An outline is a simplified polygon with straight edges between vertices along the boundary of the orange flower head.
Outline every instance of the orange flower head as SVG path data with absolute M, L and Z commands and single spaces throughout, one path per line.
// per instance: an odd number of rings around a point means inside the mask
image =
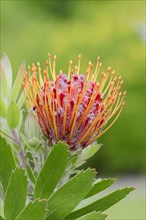
M 56 61 L 56 55 L 51 63 L 51 57 L 48 53 L 48 59 L 46 62 L 46 69 L 42 72 L 39 62 L 36 67 L 33 63 L 32 67 L 28 66 L 28 71 L 25 73 L 23 85 L 25 99 L 28 109 L 32 109 L 32 113 L 38 122 L 43 132 L 47 137 L 50 144 L 56 143 L 60 140 L 66 142 L 71 150 L 75 150 L 80 148 L 84 148 L 92 143 L 109 129 L 116 121 L 121 113 L 125 103 L 124 99 L 126 92 L 123 93 L 120 91 L 123 83 L 121 76 L 117 77 L 115 75 L 115 71 L 111 71 L 110 66 L 106 71 L 99 75 L 102 64 L 100 62 L 100 57 L 97 58 L 97 62 L 95 68 L 93 68 L 93 64 L 89 62 L 87 70 L 84 74 L 80 74 L 80 66 L 81 56 L 78 57 L 78 65 L 72 68 L 72 60 L 69 64 L 68 74 L 64 74 L 61 70 L 57 76 L 55 71 Z

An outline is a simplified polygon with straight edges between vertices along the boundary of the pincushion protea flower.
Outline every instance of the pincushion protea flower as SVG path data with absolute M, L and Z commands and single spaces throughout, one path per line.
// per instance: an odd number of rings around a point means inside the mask
M 56 62 L 56 56 L 54 56 L 53 64 L 51 61 L 50 54 L 48 54 L 48 59 L 46 62 L 46 68 L 42 74 L 39 62 L 36 67 L 33 63 L 31 69 L 28 65 L 28 71 L 25 73 L 23 85 L 25 98 L 28 108 L 33 110 L 32 113 L 38 122 L 44 133 L 47 137 L 50 144 L 56 143 L 61 140 L 66 142 L 71 150 L 75 150 L 80 148 L 84 148 L 95 141 L 99 137 L 105 133 L 117 120 L 125 104 L 124 99 L 126 92 L 123 93 L 120 91 L 123 83 L 121 76 L 117 77 L 115 75 L 115 71 L 111 71 L 110 67 L 99 76 L 100 69 L 102 65 L 100 62 L 100 57 L 97 58 L 97 64 L 93 73 L 93 65 L 90 61 L 85 74 L 80 74 L 80 66 L 81 56 L 78 57 L 78 65 L 72 70 L 72 61 L 70 61 L 68 75 L 61 72 L 57 75 L 55 70 Z

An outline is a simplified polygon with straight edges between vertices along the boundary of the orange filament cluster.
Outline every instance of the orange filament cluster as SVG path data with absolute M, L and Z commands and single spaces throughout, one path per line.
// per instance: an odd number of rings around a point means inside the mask
M 90 61 L 88 67 L 84 74 L 80 74 L 81 54 L 78 58 L 78 64 L 73 69 L 73 63 L 71 60 L 69 64 L 68 74 L 65 74 L 61 71 L 56 75 L 56 55 L 51 63 L 51 57 L 48 53 L 48 59 L 46 62 L 46 67 L 43 73 L 39 62 L 36 67 L 33 63 L 32 67 L 28 66 L 28 71 L 25 73 L 23 85 L 25 99 L 28 109 L 33 109 L 32 113 L 38 122 L 44 133 L 47 137 L 51 145 L 61 140 L 66 142 L 71 150 L 75 150 L 79 148 L 83 148 L 94 142 L 99 137 L 105 133 L 116 121 L 121 113 L 125 103 L 123 98 L 126 96 L 126 92 L 121 93 L 121 88 L 123 84 L 123 80 L 119 77 L 115 76 L 115 71 L 111 71 L 110 66 L 106 72 L 99 73 L 102 66 L 99 56 L 95 67 Z

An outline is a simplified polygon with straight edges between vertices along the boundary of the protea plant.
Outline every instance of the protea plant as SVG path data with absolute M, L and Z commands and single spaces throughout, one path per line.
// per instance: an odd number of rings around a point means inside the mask
M 32 67 L 28 66 L 27 72 L 24 73 L 25 65 L 23 64 L 19 70 L 17 77 L 12 86 L 12 70 L 8 58 L 5 54 L 1 61 L 1 95 L 0 100 L 1 112 L 0 116 L 1 120 L 1 155 L 0 165 L 1 189 L 1 219 L 22 220 L 90 220 L 104 220 L 107 216 L 102 212 L 123 198 L 134 188 L 130 187 L 117 190 L 101 198 L 98 193 L 110 186 L 116 179 L 101 179 L 97 178 L 95 169 L 88 168 L 87 170 L 81 169 L 81 165 L 89 158 L 95 154 L 101 145 L 97 143 L 97 139 L 102 135 L 115 123 L 122 111 L 125 103 L 124 98 L 127 92 L 121 92 L 121 88 L 123 84 L 121 76 L 117 77 L 110 67 L 104 72 L 100 73 L 101 66 L 100 57 L 98 57 L 95 67 L 90 61 L 86 70 L 80 74 L 81 56 L 78 57 L 78 65 L 73 68 L 70 60 L 68 74 L 64 73 L 60 70 L 59 74 L 56 73 L 56 55 L 51 63 L 51 57 L 49 53 L 47 58 L 45 71 L 41 70 L 40 63 L 32 64 Z M 22 84 L 23 92 L 20 90 Z M 25 107 L 26 102 L 27 111 Z

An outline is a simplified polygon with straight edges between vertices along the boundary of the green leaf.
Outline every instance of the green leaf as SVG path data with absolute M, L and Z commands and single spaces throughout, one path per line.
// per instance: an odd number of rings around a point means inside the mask
M 34 138 L 35 139 L 37 140 L 37 137 L 39 140 L 41 131 L 39 126 L 35 119 L 31 116 L 30 115 L 28 116 L 27 117 L 24 124 L 24 129 L 28 140 L 31 140 L 33 143 Z M 40 140 L 36 141 L 38 142 Z
M 6 75 L 3 65 L 2 61 L 0 61 L 0 81 L 1 95 L 2 97 L 6 97 L 7 93 L 7 82 Z
M 90 158 L 100 149 L 102 145 L 101 144 L 98 144 L 94 145 L 90 145 L 86 148 L 82 150 L 81 154 L 79 155 L 74 165 L 76 167 L 78 167 L 85 163 L 85 161 L 86 161 Z
M 18 126 L 20 118 L 20 112 L 17 105 L 13 102 L 9 105 L 7 113 L 7 121 L 9 126 L 11 130 L 13 130 Z
M 45 200 L 39 201 L 40 200 L 36 200 L 34 201 L 29 203 L 16 218 L 15 220 L 45 220 L 46 214 L 46 209 L 45 211 L 46 206 L 46 202 Z
M 92 196 L 104 190 L 113 184 L 116 180 L 117 179 L 101 179 L 103 180 L 99 179 L 101 180 L 97 180 L 97 182 L 95 182 L 93 187 L 86 197 L 87 198 Z
M 6 89 L 7 94 L 5 95 L 10 95 L 12 84 L 12 70 L 10 62 L 6 54 L 4 52 L 3 58 L 2 56 L 1 64 L 6 77 L 6 85 L 7 91 Z
M 21 140 L 22 144 L 26 147 L 24 148 L 27 148 L 31 149 L 31 145 L 29 144 L 28 139 L 29 138 L 25 137 L 27 136 L 22 133 L 20 133 Z
M 49 200 L 48 203 L 48 207 L 49 211 L 47 220 L 57 220 L 55 219 L 61 220 L 71 212 L 88 193 L 91 190 L 93 182 L 95 177 L 95 173 L 94 170 L 89 169 L 85 171 L 79 171 L 81 172 L 72 178 L 56 191 Z
M 28 142 L 31 146 L 32 145 L 36 146 L 41 144 L 40 140 L 34 137 L 32 139 L 28 140 Z
M 35 191 L 35 197 L 38 198 L 49 198 L 49 197 L 57 185 L 59 181 L 62 177 L 66 168 L 68 161 L 69 155 L 67 146 L 63 143 L 60 142 L 56 145 L 54 145 L 45 163 L 40 172 L 40 174 L 36 182 Z
M 93 200 L 91 197 L 90 203 L 85 205 L 84 207 L 80 209 L 76 209 L 65 218 L 65 220 L 74 220 L 86 214 L 95 211 L 99 212 L 98 211 L 102 212 L 115 204 L 125 197 L 128 194 L 135 189 L 132 186 L 131 188 L 127 188 L 119 189 L 108 195 L 100 199 L 93 202 Z
M 28 174 L 30 180 L 34 185 L 36 181 L 35 176 L 30 166 L 28 165 L 26 165 L 27 174 Z
M 76 219 L 77 220 L 105 220 L 106 216 L 106 215 L 95 212 L 90 212 L 92 213 L 89 213 L 81 217 Z
M 27 187 L 28 183 L 27 182 L 27 178 L 23 169 L 17 167 L 14 172 L 12 172 L 8 187 L 6 194 L 5 200 L 4 203 L 4 212 L 6 220 L 14 220 L 19 213 L 21 212 L 25 205 L 27 194 Z
M 83 149 L 82 154 L 84 155 L 84 159 L 87 160 L 93 156 L 101 147 L 103 145 L 99 144 L 95 144 L 97 145 L 88 146 L 87 148 Z
M 4 220 L 5 219 L 1 216 L 0 215 L 0 220 Z
M 24 103 L 24 93 L 22 92 L 17 102 L 17 104 L 19 108 L 20 109 L 21 109 Z
M 0 196 L 1 194 L 0 199 L 0 218 L 1 216 L 0 220 L 3 219 L 4 219 L 4 201 L 2 197 L 3 197 L 3 193 L 1 187 L 0 189 Z
M 6 141 L 2 138 L 0 138 L 0 151 L 1 155 L 0 160 L 0 179 L 1 179 L 4 191 L 6 192 L 6 190 L 11 174 L 12 170 L 15 169 L 15 163 L 14 159 L 10 146 L 6 144 Z
M 17 99 L 19 94 L 20 90 L 21 89 L 24 76 L 25 68 L 25 63 L 23 63 L 20 67 L 16 78 L 12 88 L 11 94 L 9 102 L 10 104 L 13 100 L 15 103 Z
M 0 96 L 0 117 L 6 117 L 6 107 L 4 102 L 2 98 Z
M 6 139 L 9 144 L 9 141 L 13 141 L 15 140 L 8 134 L 7 133 L 7 132 L 0 128 L 0 135 L 1 137 Z M 0 120 L 0 122 L 1 122 L 1 121 Z M 12 143 L 13 142 L 11 142 L 11 143 Z

